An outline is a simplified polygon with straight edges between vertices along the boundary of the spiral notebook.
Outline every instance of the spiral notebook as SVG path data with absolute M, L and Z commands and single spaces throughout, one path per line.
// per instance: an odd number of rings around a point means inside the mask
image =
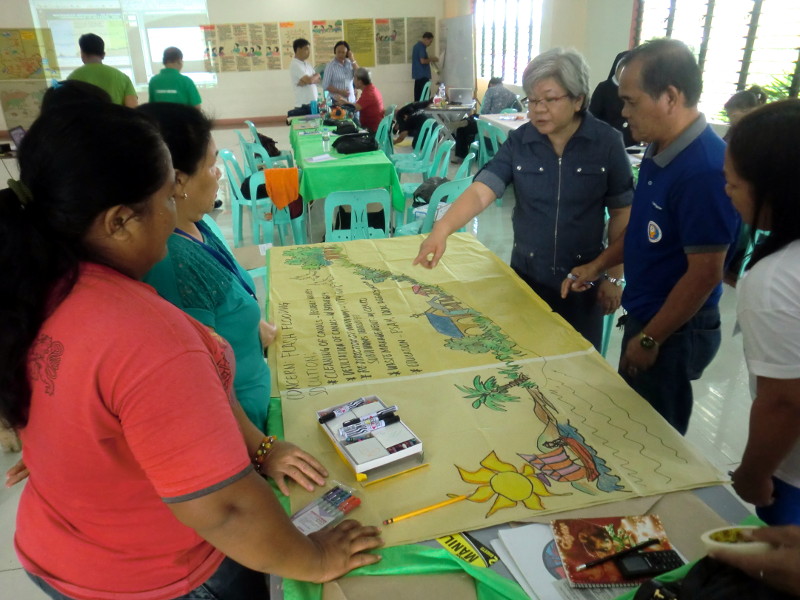
M 625 579 L 613 560 L 582 570 L 577 569 L 582 565 L 622 551 L 650 539 L 657 539 L 661 542 L 648 547 L 644 552 L 656 550 L 668 550 L 672 549 L 663 526 L 658 516 L 649 514 L 636 516 L 578 519 L 561 519 L 552 521 L 551 525 L 559 554 L 569 583 L 574 587 L 597 587 L 630 586 L 637 585 L 650 578 L 634 579 Z

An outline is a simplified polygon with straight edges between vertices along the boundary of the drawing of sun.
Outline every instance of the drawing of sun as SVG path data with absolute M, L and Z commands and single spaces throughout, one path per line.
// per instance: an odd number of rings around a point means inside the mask
M 479 484 L 478 488 L 466 499 L 475 502 L 486 502 L 496 495 L 496 499 L 486 515 L 487 518 L 499 510 L 505 508 L 514 508 L 520 501 L 528 508 L 532 510 L 540 510 L 545 509 L 540 496 L 548 496 L 552 495 L 546 488 L 543 482 L 536 477 L 534 469 L 526 462 L 519 472 L 514 465 L 501 461 L 493 451 L 480 462 L 481 468 L 474 472 L 463 469 L 456 465 L 462 479 L 465 483 Z

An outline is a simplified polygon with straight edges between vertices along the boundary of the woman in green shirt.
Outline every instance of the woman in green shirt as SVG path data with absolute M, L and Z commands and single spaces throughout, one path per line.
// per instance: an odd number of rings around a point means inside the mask
M 216 165 L 217 149 L 211 135 L 212 122 L 198 110 L 184 105 L 161 103 L 148 103 L 137 109 L 156 121 L 171 154 L 176 174 L 175 202 L 177 213 L 177 226 L 168 241 L 168 255 L 151 269 L 144 280 L 155 288 L 161 296 L 213 330 L 229 342 L 235 354 L 236 364 L 234 387 L 238 400 L 251 421 L 265 432 L 270 391 L 270 371 L 264 359 L 264 351 L 275 335 L 275 327 L 262 320 L 253 280 L 235 260 L 224 242 L 203 219 L 214 207 L 220 173 Z

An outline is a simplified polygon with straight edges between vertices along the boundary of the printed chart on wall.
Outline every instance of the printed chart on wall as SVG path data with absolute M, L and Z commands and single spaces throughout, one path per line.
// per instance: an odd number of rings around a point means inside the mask
M 0 103 L 8 128 L 19 126 L 28 128 L 38 116 L 46 86 L 47 78 L 59 78 L 58 64 L 51 31 L 47 29 L 0 29 Z
M 377 65 L 398 64 L 403 64 L 408 62 L 406 51 L 406 34 L 405 19 L 401 18 L 387 19 L 375 19 L 375 37 Z
M 375 31 L 373 19 L 351 19 L 344 21 L 344 35 L 350 46 L 359 66 L 364 67 L 375 67 Z
M 283 69 L 289 69 L 291 62 L 294 57 L 293 42 L 295 39 L 302 38 L 309 40 L 312 38 L 310 25 L 308 21 L 295 21 L 293 22 L 280 22 L 280 36 L 281 60 Z M 312 57 L 308 60 L 313 61 L 314 57 L 312 47 Z
M 344 38 L 343 20 L 318 20 L 312 22 L 312 45 L 314 56 L 313 65 L 326 64 L 333 58 L 333 49 L 336 43 Z
M 407 58 L 406 62 L 410 62 L 414 44 L 421 40 L 423 33 L 430 32 L 436 35 L 436 19 L 433 17 L 423 17 L 419 18 L 406 18 L 407 30 Z M 429 49 L 430 54 L 435 54 L 436 40 L 434 40 L 434 44 Z
M 623 381 L 596 351 L 532 292 L 504 263 L 467 233 L 450 237 L 447 253 L 434 271 L 411 266 L 422 236 L 272 249 L 271 258 L 271 317 L 282 330 L 272 358 L 281 393 L 286 437 L 321 459 L 335 480 L 354 482 L 316 422 L 315 411 L 375 394 L 387 405 L 398 405 L 398 414 L 424 443 L 426 467 L 363 488 L 364 501 L 356 518 L 373 523 L 458 496 L 464 499 L 445 508 L 385 527 L 382 535 L 389 545 L 413 542 L 532 516 L 719 483 L 724 478 L 637 395 Z M 294 510 L 309 501 L 309 495 L 295 487 L 291 497 Z

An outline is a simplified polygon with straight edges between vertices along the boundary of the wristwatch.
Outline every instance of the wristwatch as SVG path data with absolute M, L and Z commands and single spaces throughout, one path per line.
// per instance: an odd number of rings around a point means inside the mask
M 642 330 L 640 333 L 640 345 L 644 348 L 649 350 L 658 346 L 658 342 L 652 337 L 648 335 Z
M 609 274 L 604 274 L 603 276 L 605 280 L 606 280 L 610 283 L 618 287 L 623 287 L 625 280 L 622 278 L 617 278 L 607 275 Z

